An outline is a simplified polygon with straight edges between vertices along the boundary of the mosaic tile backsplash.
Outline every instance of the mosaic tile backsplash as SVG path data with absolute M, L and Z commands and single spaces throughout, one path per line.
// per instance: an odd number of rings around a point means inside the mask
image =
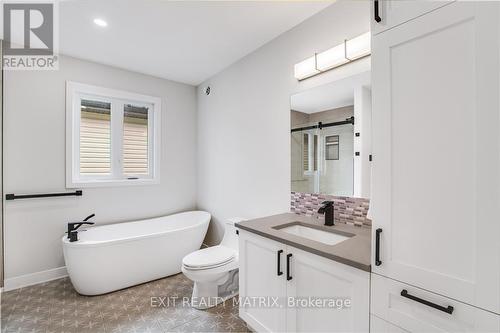
M 300 215 L 312 216 L 320 219 L 324 219 L 324 215 L 316 213 L 324 200 L 334 201 L 334 207 L 335 223 L 343 223 L 358 226 L 371 226 L 371 220 L 367 218 L 367 215 L 370 201 L 368 199 L 347 197 L 295 192 L 291 192 L 291 211 Z

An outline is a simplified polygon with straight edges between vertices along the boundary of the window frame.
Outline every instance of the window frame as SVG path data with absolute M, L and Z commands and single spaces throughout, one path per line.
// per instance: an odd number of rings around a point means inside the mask
M 66 188 L 102 187 L 127 186 L 138 185 L 159 184 L 160 180 L 161 140 L 161 98 L 155 97 L 70 81 L 66 81 Z M 110 162 L 110 175 L 103 175 L 81 176 L 80 171 L 80 136 L 81 102 L 83 98 L 111 103 L 111 119 L 110 129 L 111 133 Z M 124 175 L 123 170 L 123 158 L 124 105 L 148 106 L 148 175 Z

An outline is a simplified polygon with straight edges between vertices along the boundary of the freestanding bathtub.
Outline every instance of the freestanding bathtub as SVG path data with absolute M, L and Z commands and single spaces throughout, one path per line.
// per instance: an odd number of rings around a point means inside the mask
M 78 293 L 85 295 L 99 295 L 171 275 L 181 272 L 182 258 L 186 255 L 200 248 L 206 233 L 211 216 L 208 212 L 192 211 L 157 218 L 93 227 L 85 231 L 78 232 L 78 241 L 70 243 L 66 236 L 62 237 L 63 252 L 67 270 L 73 285 Z

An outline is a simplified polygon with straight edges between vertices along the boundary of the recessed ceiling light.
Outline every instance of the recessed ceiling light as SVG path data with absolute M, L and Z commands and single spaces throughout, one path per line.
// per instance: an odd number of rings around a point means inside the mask
M 97 25 L 101 27 L 106 27 L 108 25 L 106 21 L 102 19 L 96 18 L 95 18 L 93 22 Z

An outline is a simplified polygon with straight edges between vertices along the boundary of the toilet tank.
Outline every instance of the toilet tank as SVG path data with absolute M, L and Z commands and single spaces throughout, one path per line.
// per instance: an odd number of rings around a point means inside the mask
M 225 230 L 223 238 L 220 244 L 226 246 L 235 250 L 238 251 L 238 236 L 236 233 L 237 228 L 236 228 L 234 224 L 246 220 L 242 218 L 234 217 L 236 218 L 231 218 L 226 221 L 225 226 Z

